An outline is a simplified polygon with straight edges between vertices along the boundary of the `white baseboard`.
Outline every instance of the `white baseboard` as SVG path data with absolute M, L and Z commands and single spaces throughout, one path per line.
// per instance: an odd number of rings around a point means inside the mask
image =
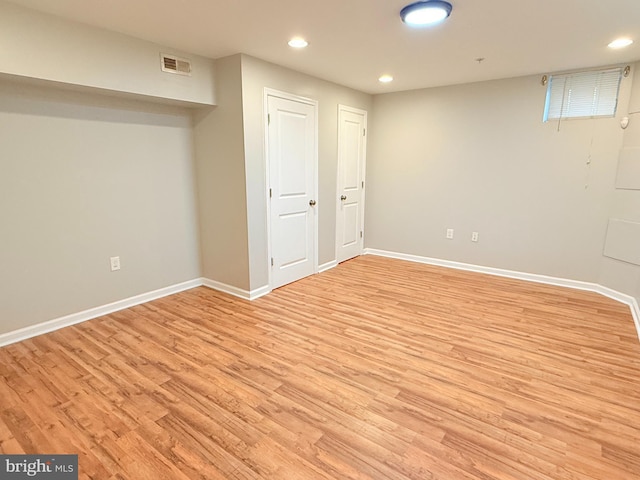
M 196 279 L 163 288 L 83 311 L 9 332 L 0 335 L 0 347 L 4 346 L 47 333 L 121 310 L 128 308 L 202 285 L 201 279 Z
M 335 260 L 334 260 L 318 266 L 318 273 L 322 273 L 333 268 L 335 268 L 338 264 L 339 263 Z
M 255 289 L 249 292 L 249 300 L 254 300 L 268 294 L 272 291 L 269 285 L 268 285 Z
M 211 279 L 203 278 L 202 281 L 202 285 L 212 289 L 238 297 L 247 300 L 254 300 L 271 292 L 271 288 L 267 285 L 251 291 L 246 290 L 216 281 Z
M 269 285 L 250 291 L 205 278 L 199 278 L 142 294 L 101 306 L 9 332 L 0 335 L 0 347 L 14 343 L 115 312 L 170 295 L 203 285 L 210 288 L 247 300 L 254 300 L 271 292 Z M 506 277 L 523 280 L 595 292 L 629 305 L 640 340 L 640 310 L 637 300 L 633 297 L 597 284 L 535 274 L 526 273 L 419 256 L 366 248 L 363 253 L 398 259 Z M 319 273 L 326 271 L 337 266 L 337 261 L 332 261 L 319 266 Z
M 209 288 L 225 293 L 247 300 L 251 299 L 250 298 L 250 293 L 249 291 L 213 280 L 205 278 L 202 279 L 202 285 Z
M 640 308 L 637 301 L 634 297 L 600 285 L 596 284 L 596 287 L 593 291 L 625 304 L 630 307 L 638 335 L 640 340 Z
M 534 274 L 476 265 L 433 258 L 374 249 L 366 249 L 364 254 L 369 254 L 421 263 L 438 266 L 499 276 L 547 284 L 572 288 L 582 290 L 593 291 L 596 284 L 585 282 L 542 275 Z
M 631 308 L 639 338 L 640 338 L 640 307 L 637 300 L 636 299 L 632 297 L 632 304 Z
M 145 303 L 160 298 L 204 285 L 210 288 L 248 300 L 253 300 L 272 292 L 268 285 L 248 292 L 242 289 L 204 278 L 195 279 L 149 292 L 111 303 L 30 326 L 9 332 L 0 335 L 0 347 L 1 347 L 47 333 L 121 310 Z
M 640 338 L 640 309 L 637 301 L 634 297 L 611 289 L 598 284 L 574 280 L 495 268 L 433 258 L 387 251 L 369 248 L 366 248 L 364 253 L 374 255 L 432 265 L 469 271 L 510 278 L 558 286 L 587 291 L 595 292 L 613 299 L 629 306 L 635 325 L 639 340 Z

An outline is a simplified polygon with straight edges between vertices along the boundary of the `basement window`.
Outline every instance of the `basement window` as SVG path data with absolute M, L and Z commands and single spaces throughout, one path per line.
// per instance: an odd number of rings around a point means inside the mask
M 619 88 L 622 76 L 622 68 L 612 68 L 612 69 L 588 71 L 566 74 L 553 75 L 549 76 L 543 122 L 553 119 L 561 119 L 611 117 L 615 116 L 618 100 Z

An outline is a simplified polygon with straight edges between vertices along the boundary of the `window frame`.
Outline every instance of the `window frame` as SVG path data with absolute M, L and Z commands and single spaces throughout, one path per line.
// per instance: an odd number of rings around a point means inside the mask
M 619 66 L 552 74 L 548 76 L 543 117 L 543 123 L 553 120 L 591 119 L 598 118 L 612 118 L 616 115 L 619 99 L 621 85 L 625 67 Z M 577 91 L 578 102 L 573 105 L 571 104 L 572 92 Z M 559 84 L 562 91 L 554 90 Z M 593 94 L 585 95 L 589 90 L 593 90 Z M 590 103 L 583 99 L 591 97 Z M 602 92 L 608 94 L 601 99 Z M 560 105 L 557 104 L 560 97 Z

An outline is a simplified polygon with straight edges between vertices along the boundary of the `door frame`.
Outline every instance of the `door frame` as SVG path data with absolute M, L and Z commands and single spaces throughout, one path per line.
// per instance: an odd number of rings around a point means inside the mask
M 318 151 L 319 127 L 318 118 L 319 102 L 314 99 L 290 93 L 267 87 L 264 87 L 263 96 L 264 159 L 263 163 L 265 170 L 265 192 L 267 228 L 267 261 L 269 289 L 270 291 L 274 290 L 271 260 L 272 256 L 271 208 L 270 187 L 271 183 L 270 174 L 269 143 L 269 122 L 268 115 L 269 111 L 268 104 L 269 97 L 275 97 L 300 103 L 312 106 L 314 110 L 314 120 L 315 124 L 314 135 L 314 163 L 313 168 L 315 196 L 317 197 L 319 193 L 318 170 Z M 318 273 L 318 214 L 320 202 L 316 199 L 317 204 L 313 210 L 314 214 L 314 238 L 313 273 Z
M 349 106 L 342 104 L 338 104 L 337 127 L 337 162 L 336 185 L 336 213 L 335 236 L 335 263 L 339 264 L 338 255 L 340 244 L 340 240 L 338 236 L 338 223 L 340 219 L 340 215 L 342 203 L 339 197 L 340 193 L 341 157 L 340 126 L 340 113 L 343 111 L 363 115 L 364 120 L 365 140 L 363 149 L 362 170 L 362 177 L 361 181 L 364 182 L 362 188 L 360 229 L 363 233 L 360 244 L 360 255 L 364 254 L 364 242 L 366 233 L 364 228 L 365 222 L 366 173 L 366 169 L 368 130 L 368 111 Z

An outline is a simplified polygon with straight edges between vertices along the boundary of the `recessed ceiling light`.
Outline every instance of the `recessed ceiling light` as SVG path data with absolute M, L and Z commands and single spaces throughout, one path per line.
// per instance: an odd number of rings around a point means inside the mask
M 615 40 L 608 44 L 608 47 L 614 49 L 618 49 L 626 47 L 632 44 L 633 42 L 634 41 L 628 38 L 620 38 Z
M 416 27 L 431 25 L 438 23 L 446 19 L 451 14 L 452 6 L 449 2 L 437 0 L 427 0 L 413 3 L 403 8 L 400 13 L 402 21 L 408 25 Z
M 304 48 L 308 46 L 308 42 L 304 39 L 299 37 L 296 37 L 291 39 L 288 43 L 289 46 L 295 48 Z
M 393 81 L 393 77 L 390 75 L 385 74 L 385 75 L 380 76 L 378 80 L 382 83 L 388 83 Z

